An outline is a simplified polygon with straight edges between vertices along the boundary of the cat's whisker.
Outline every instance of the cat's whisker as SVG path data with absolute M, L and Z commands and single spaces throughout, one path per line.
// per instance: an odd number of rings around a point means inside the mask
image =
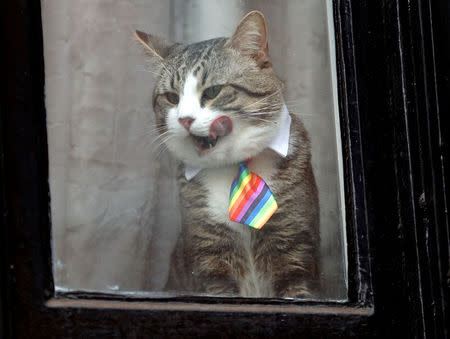
M 169 149 L 167 147 L 163 149 L 156 155 L 156 159 L 159 160 L 160 160 L 162 155 Z
M 156 154 L 156 158 L 160 158 L 159 157 L 163 152 L 167 150 L 167 145 L 163 144 L 161 144 L 160 147 L 154 149 L 154 154 Z
M 243 111 L 245 112 L 240 111 L 236 111 L 228 112 L 229 114 L 234 116 L 238 118 L 245 118 L 263 121 L 269 123 L 278 124 L 278 122 L 276 121 L 261 118 L 257 117 L 259 115 L 272 116 L 275 114 L 279 113 L 279 110 L 273 111 L 264 111 L 260 112 L 256 110 L 254 111 Z
M 263 115 L 270 116 L 275 115 L 273 114 L 280 112 L 278 111 L 274 111 L 272 112 L 263 112 L 249 113 L 248 116 L 253 116 L 251 117 L 256 116 Z
M 165 126 L 158 126 L 160 127 L 156 127 L 152 129 L 147 129 L 146 131 L 150 133 L 155 134 L 155 133 L 159 134 L 163 131 L 167 129 L 167 127 Z
M 276 107 L 280 107 L 282 106 L 278 103 L 273 103 L 275 104 L 266 104 L 263 106 L 256 108 L 253 109 L 253 108 L 250 110 L 260 111 L 264 109 Z
M 162 132 L 162 131 L 164 127 L 158 127 L 154 129 L 145 130 L 139 134 L 141 135 L 135 137 L 140 141 L 139 145 L 145 148 L 146 148 L 150 146 L 154 146 L 161 139 L 165 137 L 170 132 L 168 131 Z M 156 131 L 157 135 L 155 137 L 155 133 Z
M 158 146 L 159 147 L 155 147 L 152 149 L 153 151 L 154 156 L 155 154 L 155 158 L 159 158 L 160 154 L 166 150 L 167 150 L 167 145 L 166 145 L 163 143 Z
M 158 142 L 157 148 L 158 147 L 162 144 L 166 143 L 169 140 L 175 136 L 169 132 L 171 131 L 166 131 L 168 132 L 163 133 L 154 140 L 154 144 L 156 142 Z
M 290 100 L 284 100 L 283 103 L 290 107 L 297 106 L 302 106 L 301 101 L 297 99 L 294 99 Z M 269 103 L 264 106 L 266 107 L 277 106 L 281 104 L 278 102 L 274 103 Z
M 252 116 L 252 114 L 246 114 L 246 112 L 243 113 L 239 111 L 232 111 L 227 113 L 237 118 L 245 118 L 255 120 L 257 120 L 269 123 L 275 124 L 275 126 L 279 122 L 270 120 Z
M 297 100 L 293 100 L 292 103 L 286 102 L 285 103 L 288 108 L 289 112 L 297 112 L 296 115 L 303 116 L 314 116 L 318 114 L 305 113 L 301 113 L 301 112 L 304 107 L 304 105 Z M 276 113 L 280 110 L 272 111 L 264 111 L 264 110 L 276 107 L 280 107 L 279 106 L 279 103 L 269 104 L 262 107 L 256 110 L 245 111 L 250 114 L 255 115 L 260 113 L 261 115 L 266 114 Z
M 284 103 L 288 108 L 299 107 L 305 106 L 299 102 L 296 100 L 297 101 L 287 102 L 289 101 L 284 101 Z M 282 106 L 279 102 L 275 103 L 270 103 L 266 104 L 260 108 L 259 108 L 260 110 L 263 109 L 276 107 L 280 107 Z
M 167 127 L 163 126 L 154 126 L 151 128 L 145 128 L 144 131 L 146 132 L 153 133 L 158 132 L 158 133 L 165 129 Z
M 282 110 L 282 108 L 276 107 L 266 107 L 261 109 L 255 110 L 246 111 L 247 113 L 248 114 L 253 115 L 253 114 L 257 115 L 260 114 L 275 115 L 281 112 Z
M 251 116 L 266 115 L 270 115 L 280 112 L 278 111 L 272 111 L 266 112 L 263 111 L 263 112 L 250 113 L 247 115 Z M 318 115 L 316 114 L 312 114 L 304 113 L 298 112 L 300 113 L 296 113 L 291 110 L 290 111 L 295 115 L 301 117 L 313 117 Z
M 279 104 L 269 104 L 271 105 L 266 105 L 256 109 L 248 111 L 251 112 L 255 112 L 262 111 L 270 109 L 275 110 L 275 108 L 279 108 L 278 111 L 282 109 L 280 108 L 283 107 Z
M 144 127 L 144 128 L 139 129 L 131 138 L 132 142 L 138 140 L 144 142 L 145 142 L 149 139 L 155 139 L 155 134 L 157 138 L 164 130 L 165 128 L 163 125 L 162 127 L 148 128 L 148 129 Z
M 164 151 L 168 150 L 167 142 L 171 139 L 175 137 L 175 135 L 170 135 L 168 136 L 160 142 L 155 151 L 158 151 L 156 157 L 158 160 Z M 159 152 L 158 150 L 159 148 Z
M 249 116 L 249 118 L 254 119 L 252 120 L 257 120 L 265 122 L 274 124 L 275 125 L 279 124 L 278 123 L 277 121 L 273 121 L 261 118 Z
M 170 131 L 167 131 L 163 133 L 156 137 L 152 142 L 154 145 L 156 142 L 160 143 L 156 146 L 157 148 L 160 144 L 165 142 L 167 137 L 170 137 L 169 132 Z

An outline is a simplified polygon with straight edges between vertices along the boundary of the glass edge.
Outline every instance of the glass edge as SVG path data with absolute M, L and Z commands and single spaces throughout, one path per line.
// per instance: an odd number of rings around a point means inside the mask
M 344 258 L 344 274 L 345 284 L 347 291 L 347 299 L 348 297 L 348 254 L 347 243 L 346 220 L 345 198 L 344 191 L 343 159 L 342 152 L 341 129 L 339 115 L 338 90 L 337 83 L 337 71 L 335 30 L 334 23 L 333 0 L 326 0 L 327 23 L 328 29 L 329 55 L 330 68 L 331 72 L 333 107 L 335 122 L 336 143 L 337 151 L 337 157 L 339 184 L 339 205 L 341 210 L 340 217 L 342 237 L 343 245 L 342 243 Z

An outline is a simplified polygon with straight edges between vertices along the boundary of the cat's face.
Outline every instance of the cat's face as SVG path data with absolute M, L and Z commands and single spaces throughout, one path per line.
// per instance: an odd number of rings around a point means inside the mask
M 196 167 L 215 167 L 242 161 L 259 153 L 270 143 L 278 131 L 282 101 L 282 83 L 275 75 L 268 59 L 267 36 L 264 19 L 259 12 L 251 12 L 241 22 L 231 38 L 220 38 L 189 45 L 171 44 L 141 32 L 137 32 L 137 38 L 152 52 L 158 51 L 160 74 L 153 96 L 153 106 L 161 136 L 171 153 L 183 162 Z

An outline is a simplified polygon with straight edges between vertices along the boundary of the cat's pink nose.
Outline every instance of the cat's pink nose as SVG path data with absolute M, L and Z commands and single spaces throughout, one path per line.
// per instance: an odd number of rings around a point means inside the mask
M 188 131 L 189 131 L 191 126 L 195 119 L 189 118 L 179 118 L 178 120 L 181 125 Z

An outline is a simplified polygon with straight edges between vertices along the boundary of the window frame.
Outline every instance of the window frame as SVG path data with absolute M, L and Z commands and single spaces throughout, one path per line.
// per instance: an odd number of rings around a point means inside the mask
M 209 334 L 230 335 L 245 333 L 249 336 L 295 334 L 311 338 L 318 337 L 408 334 L 413 336 L 446 334 L 448 311 L 444 301 L 449 292 L 442 275 L 448 265 L 448 243 L 438 237 L 448 233 L 447 201 L 443 184 L 447 178 L 443 169 L 449 164 L 441 146 L 444 139 L 438 107 L 449 102 L 438 95 L 440 89 L 436 70 L 434 38 L 435 34 L 431 13 L 436 14 L 436 5 L 427 0 L 406 6 L 402 1 L 333 0 L 340 118 L 344 166 L 348 256 L 349 301 L 342 303 L 321 301 L 307 302 L 266 299 L 187 297 L 156 299 L 83 292 L 54 294 L 52 272 L 50 207 L 48 179 L 48 156 L 45 111 L 44 65 L 40 5 L 38 1 L 25 0 L 20 2 L 6 1 L 1 4 L 1 42 L 8 52 L 1 55 L 4 89 L 1 94 L 0 112 L 2 197 L 2 241 L 0 281 L 1 293 L 0 333 L 5 337 L 32 337 L 44 332 L 50 337 L 79 336 L 133 336 L 147 334 L 188 336 Z M 429 236 L 432 241 L 424 242 L 423 235 Z M 440 133 L 439 138 L 430 131 L 435 129 Z M 412 25 L 419 20 L 420 27 Z

